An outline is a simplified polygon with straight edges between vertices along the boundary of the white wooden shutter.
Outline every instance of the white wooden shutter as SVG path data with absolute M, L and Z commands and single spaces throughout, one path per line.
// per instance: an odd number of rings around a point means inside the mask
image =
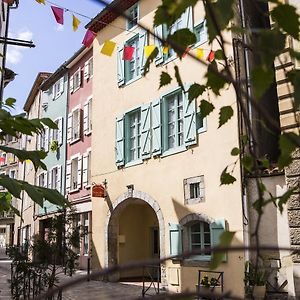
M 62 168 L 60 164 L 58 167 L 57 165 L 57 180 L 56 185 L 58 192 L 62 193 L 61 192 L 61 182 L 62 172 Z
M 74 89 L 74 78 L 72 75 L 70 78 L 69 87 L 70 93 L 72 93 Z
M 155 26 L 154 29 L 155 38 L 154 39 L 155 46 L 156 46 L 158 50 L 158 54 L 155 59 L 156 66 L 157 65 L 163 63 L 164 59 L 162 47 L 163 45 L 162 43 L 157 37 L 163 38 L 163 26 L 161 25 L 157 26 Z
M 84 65 L 84 79 L 87 80 L 89 79 L 90 75 L 89 65 L 89 61 L 86 61 Z
M 197 143 L 196 124 L 196 109 L 195 100 L 194 100 L 190 102 L 187 97 L 188 96 L 183 95 L 184 99 L 184 141 L 186 146 L 192 145 Z
M 152 104 L 152 152 L 153 156 L 161 154 L 162 150 L 161 135 L 161 103 L 160 99 L 155 101 Z
M 46 188 L 47 188 L 48 178 L 47 174 L 48 176 L 48 172 L 46 171 L 43 172 L 44 179 L 44 183 L 43 187 Z
M 151 104 L 146 104 L 141 107 L 141 154 L 143 159 L 148 159 L 151 155 Z
M 125 64 L 123 59 L 123 55 L 124 49 L 123 47 L 118 47 L 117 52 L 117 76 L 118 86 L 121 86 L 125 84 Z
M 83 154 L 83 159 L 82 168 L 83 172 L 82 170 L 82 176 L 83 186 L 86 187 L 88 183 L 88 152 L 87 152 Z
M 116 118 L 116 132 L 115 151 L 115 156 L 116 164 L 117 166 L 121 166 L 125 164 L 124 145 L 124 116 L 122 116 Z
M 68 143 L 71 142 L 72 138 L 72 113 L 70 113 L 68 114 L 67 127 L 67 141 Z
M 60 80 L 60 89 L 59 93 L 60 95 L 63 94 L 64 90 L 64 75 Z
M 81 125 L 82 121 L 81 123 L 82 115 L 82 111 L 80 108 L 78 109 L 77 120 L 78 136 L 78 138 L 81 138 Z
M 139 35 L 139 52 L 140 66 L 140 73 L 143 74 L 144 72 L 144 67 L 147 59 L 144 52 L 144 47 L 148 45 L 148 35 L 147 31 L 143 30 L 142 31 Z
M 82 82 L 82 77 L 81 79 L 82 75 L 81 68 L 79 68 L 78 73 L 79 74 L 78 77 L 78 89 L 80 87 Z
M 83 115 L 83 128 L 84 134 L 87 134 L 88 133 L 88 129 L 89 113 L 89 108 L 88 106 L 89 104 L 87 100 L 84 104 Z
M 82 156 L 80 155 L 78 159 L 78 165 L 77 180 L 77 189 L 80 189 L 81 188 L 82 176 Z
M 61 116 L 58 120 L 58 144 L 61 145 L 62 145 L 63 141 L 63 119 Z
M 66 193 L 68 193 L 70 191 L 71 187 L 71 170 L 72 162 L 71 160 L 67 160 L 66 169 Z
M 53 188 L 52 185 L 52 168 L 48 173 L 48 187 L 49 189 Z
M 37 135 L 36 134 L 37 142 L 37 150 L 41 150 L 41 134 Z
M 217 246 L 220 246 L 220 237 L 222 233 L 226 230 L 226 224 L 225 219 L 219 219 L 210 224 L 211 242 L 211 246 L 213 247 Z M 226 253 L 223 253 L 223 257 L 222 261 L 226 261 L 227 260 L 227 256 Z
M 50 131 L 48 127 L 45 127 L 45 150 L 46 152 L 49 151 L 49 131 Z
M 182 21 L 181 28 L 188 28 L 192 33 L 193 31 L 193 7 L 191 6 L 190 5 L 182 15 L 181 17 Z

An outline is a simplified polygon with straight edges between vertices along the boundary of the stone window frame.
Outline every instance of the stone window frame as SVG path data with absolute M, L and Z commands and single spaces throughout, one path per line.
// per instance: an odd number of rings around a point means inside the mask
M 197 204 L 205 201 L 205 192 L 204 175 L 198 175 L 200 176 L 196 176 L 184 179 L 183 183 L 184 189 L 184 204 L 186 205 Z M 190 185 L 195 183 L 199 183 L 200 195 L 200 197 L 195 198 L 191 198 L 190 195 Z

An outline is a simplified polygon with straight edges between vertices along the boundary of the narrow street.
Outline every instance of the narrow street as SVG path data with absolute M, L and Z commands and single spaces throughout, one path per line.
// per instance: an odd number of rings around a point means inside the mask
M 5 248 L 0 248 L 0 299 L 11 299 L 10 292 L 10 288 L 8 280 L 10 279 L 10 271 L 11 261 L 5 254 Z

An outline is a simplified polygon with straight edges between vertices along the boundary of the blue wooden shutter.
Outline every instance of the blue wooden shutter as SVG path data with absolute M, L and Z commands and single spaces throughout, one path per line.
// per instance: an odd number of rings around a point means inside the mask
M 182 14 L 181 19 L 182 19 L 181 26 L 179 27 L 184 28 L 188 28 L 192 33 L 193 31 L 193 7 L 191 6 L 186 9 L 186 11 Z
M 148 159 L 151 155 L 151 104 L 146 104 L 141 107 L 141 154 L 143 159 Z
M 184 100 L 184 141 L 186 146 L 192 145 L 197 143 L 196 126 L 196 105 L 195 100 L 191 101 L 191 103 L 188 99 L 188 96 L 185 94 L 183 94 Z
M 219 219 L 214 222 L 210 224 L 211 240 L 211 246 L 218 246 L 220 243 L 220 236 L 225 230 L 226 226 L 225 219 Z M 227 255 L 225 254 L 224 253 L 223 261 L 226 261 L 227 259 Z
M 139 49 L 140 67 L 140 74 L 143 74 L 144 72 L 144 67 L 147 59 L 146 59 L 144 51 L 144 47 L 147 46 L 148 42 L 148 35 L 147 31 L 143 30 L 142 31 L 139 35 Z
M 178 224 L 170 224 L 169 222 L 170 243 L 170 255 L 178 255 L 182 254 L 182 227 Z
M 124 157 L 124 116 L 122 116 L 116 118 L 116 135 L 115 154 L 116 164 L 117 166 L 121 166 L 124 165 L 125 162 Z
M 155 36 L 154 41 L 155 45 L 158 49 L 158 54 L 155 59 L 156 66 L 157 65 L 163 63 L 164 59 L 162 48 L 163 45 L 161 41 L 157 38 L 155 37 L 157 36 L 161 38 L 163 38 L 163 25 L 159 25 L 159 26 L 154 27 L 154 32 Z
M 125 67 L 123 58 L 123 54 L 124 48 L 122 47 L 118 47 L 117 52 L 117 74 L 118 86 L 121 86 L 125 84 Z
M 160 155 L 162 150 L 161 139 L 161 104 L 160 99 L 153 102 L 152 103 L 152 153 L 155 157 L 155 155 Z

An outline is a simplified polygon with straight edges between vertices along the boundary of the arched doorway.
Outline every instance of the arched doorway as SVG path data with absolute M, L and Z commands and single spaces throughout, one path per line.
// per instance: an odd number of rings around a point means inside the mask
M 142 261 L 151 258 L 165 257 L 165 248 L 164 235 L 165 233 L 163 216 L 160 208 L 157 202 L 147 194 L 142 192 L 133 190 L 120 196 L 112 205 L 107 217 L 105 229 L 106 252 L 105 255 L 106 266 L 109 267 L 119 264 L 128 263 L 134 261 Z M 114 280 L 119 280 L 125 278 L 138 278 L 142 276 L 142 269 L 139 269 L 116 274 L 109 279 Z M 161 281 L 165 283 L 165 268 L 161 265 Z

